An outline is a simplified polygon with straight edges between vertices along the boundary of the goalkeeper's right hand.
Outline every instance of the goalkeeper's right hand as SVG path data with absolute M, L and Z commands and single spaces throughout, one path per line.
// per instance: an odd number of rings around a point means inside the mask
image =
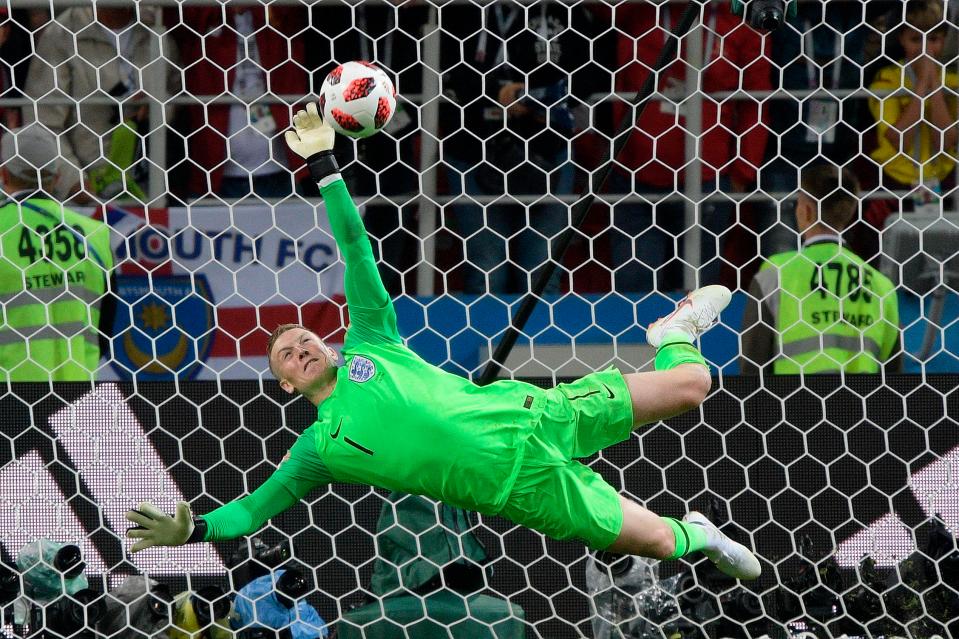
M 288 146 L 295 153 L 308 160 L 315 155 L 325 151 L 331 151 L 334 145 L 335 133 L 331 126 L 322 120 L 315 102 L 307 103 L 306 110 L 300 110 L 294 116 L 292 122 L 295 130 L 285 132 L 285 138 Z
M 126 512 L 126 519 L 138 525 L 128 529 L 127 536 L 139 540 L 131 548 L 131 552 L 137 552 L 153 546 L 177 546 L 182 545 L 190 541 L 195 528 L 190 506 L 185 502 L 178 502 L 175 516 L 164 513 L 148 502 L 142 502 L 137 510 L 131 510 Z

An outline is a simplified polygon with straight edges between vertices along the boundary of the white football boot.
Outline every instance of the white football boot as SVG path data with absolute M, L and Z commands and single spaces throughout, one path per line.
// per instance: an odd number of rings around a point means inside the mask
M 648 326 L 646 335 L 648 343 L 655 348 L 659 348 L 663 341 L 664 336 L 670 333 L 681 332 L 689 337 L 693 343 L 700 335 L 718 322 L 719 313 L 729 304 L 732 294 L 727 287 L 719 285 L 710 285 L 692 291 L 678 303 L 676 309 L 668 315 L 659 319 Z
M 761 565 L 755 554 L 745 546 L 732 540 L 723 533 L 701 513 L 692 511 L 683 518 L 686 523 L 701 526 L 705 530 L 709 546 L 702 551 L 709 560 L 713 562 L 720 571 L 731 577 L 742 580 L 749 580 L 756 579 L 761 573 Z

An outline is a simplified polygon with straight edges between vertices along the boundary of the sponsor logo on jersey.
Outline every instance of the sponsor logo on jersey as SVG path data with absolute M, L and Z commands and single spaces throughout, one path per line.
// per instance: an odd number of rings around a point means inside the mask
M 349 375 L 349 380 L 361 383 L 366 382 L 374 376 L 376 372 L 375 364 L 368 358 L 361 356 L 355 356 L 350 364 Z

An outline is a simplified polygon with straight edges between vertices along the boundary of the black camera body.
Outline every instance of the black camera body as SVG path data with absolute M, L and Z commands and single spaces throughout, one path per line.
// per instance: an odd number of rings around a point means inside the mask
M 250 582 L 264 575 L 288 562 L 292 557 L 292 549 L 289 541 L 285 539 L 273 546 L 269 546 L 258 537 L 253 537 L 249 542 L 249 546 L 245 543 L 240 543 L 227 562 L 229 569 L 233 589 L 237 591 Z
M 103 618 L 106 611 L 105 601 L 101 594 L 89 588 L 85 588 L 70 595 L 64 594 L 43 606 L 32 606 L 30 619 L 31 637 L 38 637 L 42 639 L 94 639 L 97 635 L 94 629 L 99 621 Z
M 732 0 L 732 12 L 738 15 L 743 15 L 752 27 L 761 31 L 774 31 L 782 27 L 788 15 L 795 16 L 797 9 L 796 4 L 797 0 Z

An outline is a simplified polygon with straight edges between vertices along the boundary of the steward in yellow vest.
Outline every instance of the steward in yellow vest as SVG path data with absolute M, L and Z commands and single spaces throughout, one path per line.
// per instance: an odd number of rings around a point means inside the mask
M 53 134 L 40 125 L 35 124 L 4 134 L 0 144 L 0 173 L 4 199 L 0 201 L 0 382 L 94 381 L 102 352 L 109 354 L 109 328 L 112 324 L 115 304 L 110 288 L 110 279 L 114 264 L 109 241 L 109 228 L 103 223 L 65 208 L 47 195 L 55 185 L 57 177 L 57 142 Z
M 899 366 L 900 344 L 898 302 L 894 286 L 890 280 L 842 245 L 840 235 L 855 219 L 859 207 L 857 179 L 847 170 L 840 171 L 834 165 L 819 165 L 804 170 L 796 208 L 797 227 L 803 239 L 802 249 L 778 254 L 769 258 L 751 282 L 744 320 L 741 368 L 743 374 L 757 374 L 762 368 L 778 374 L 821 373 L 876 373 L 882 369 L 897 370 Z

